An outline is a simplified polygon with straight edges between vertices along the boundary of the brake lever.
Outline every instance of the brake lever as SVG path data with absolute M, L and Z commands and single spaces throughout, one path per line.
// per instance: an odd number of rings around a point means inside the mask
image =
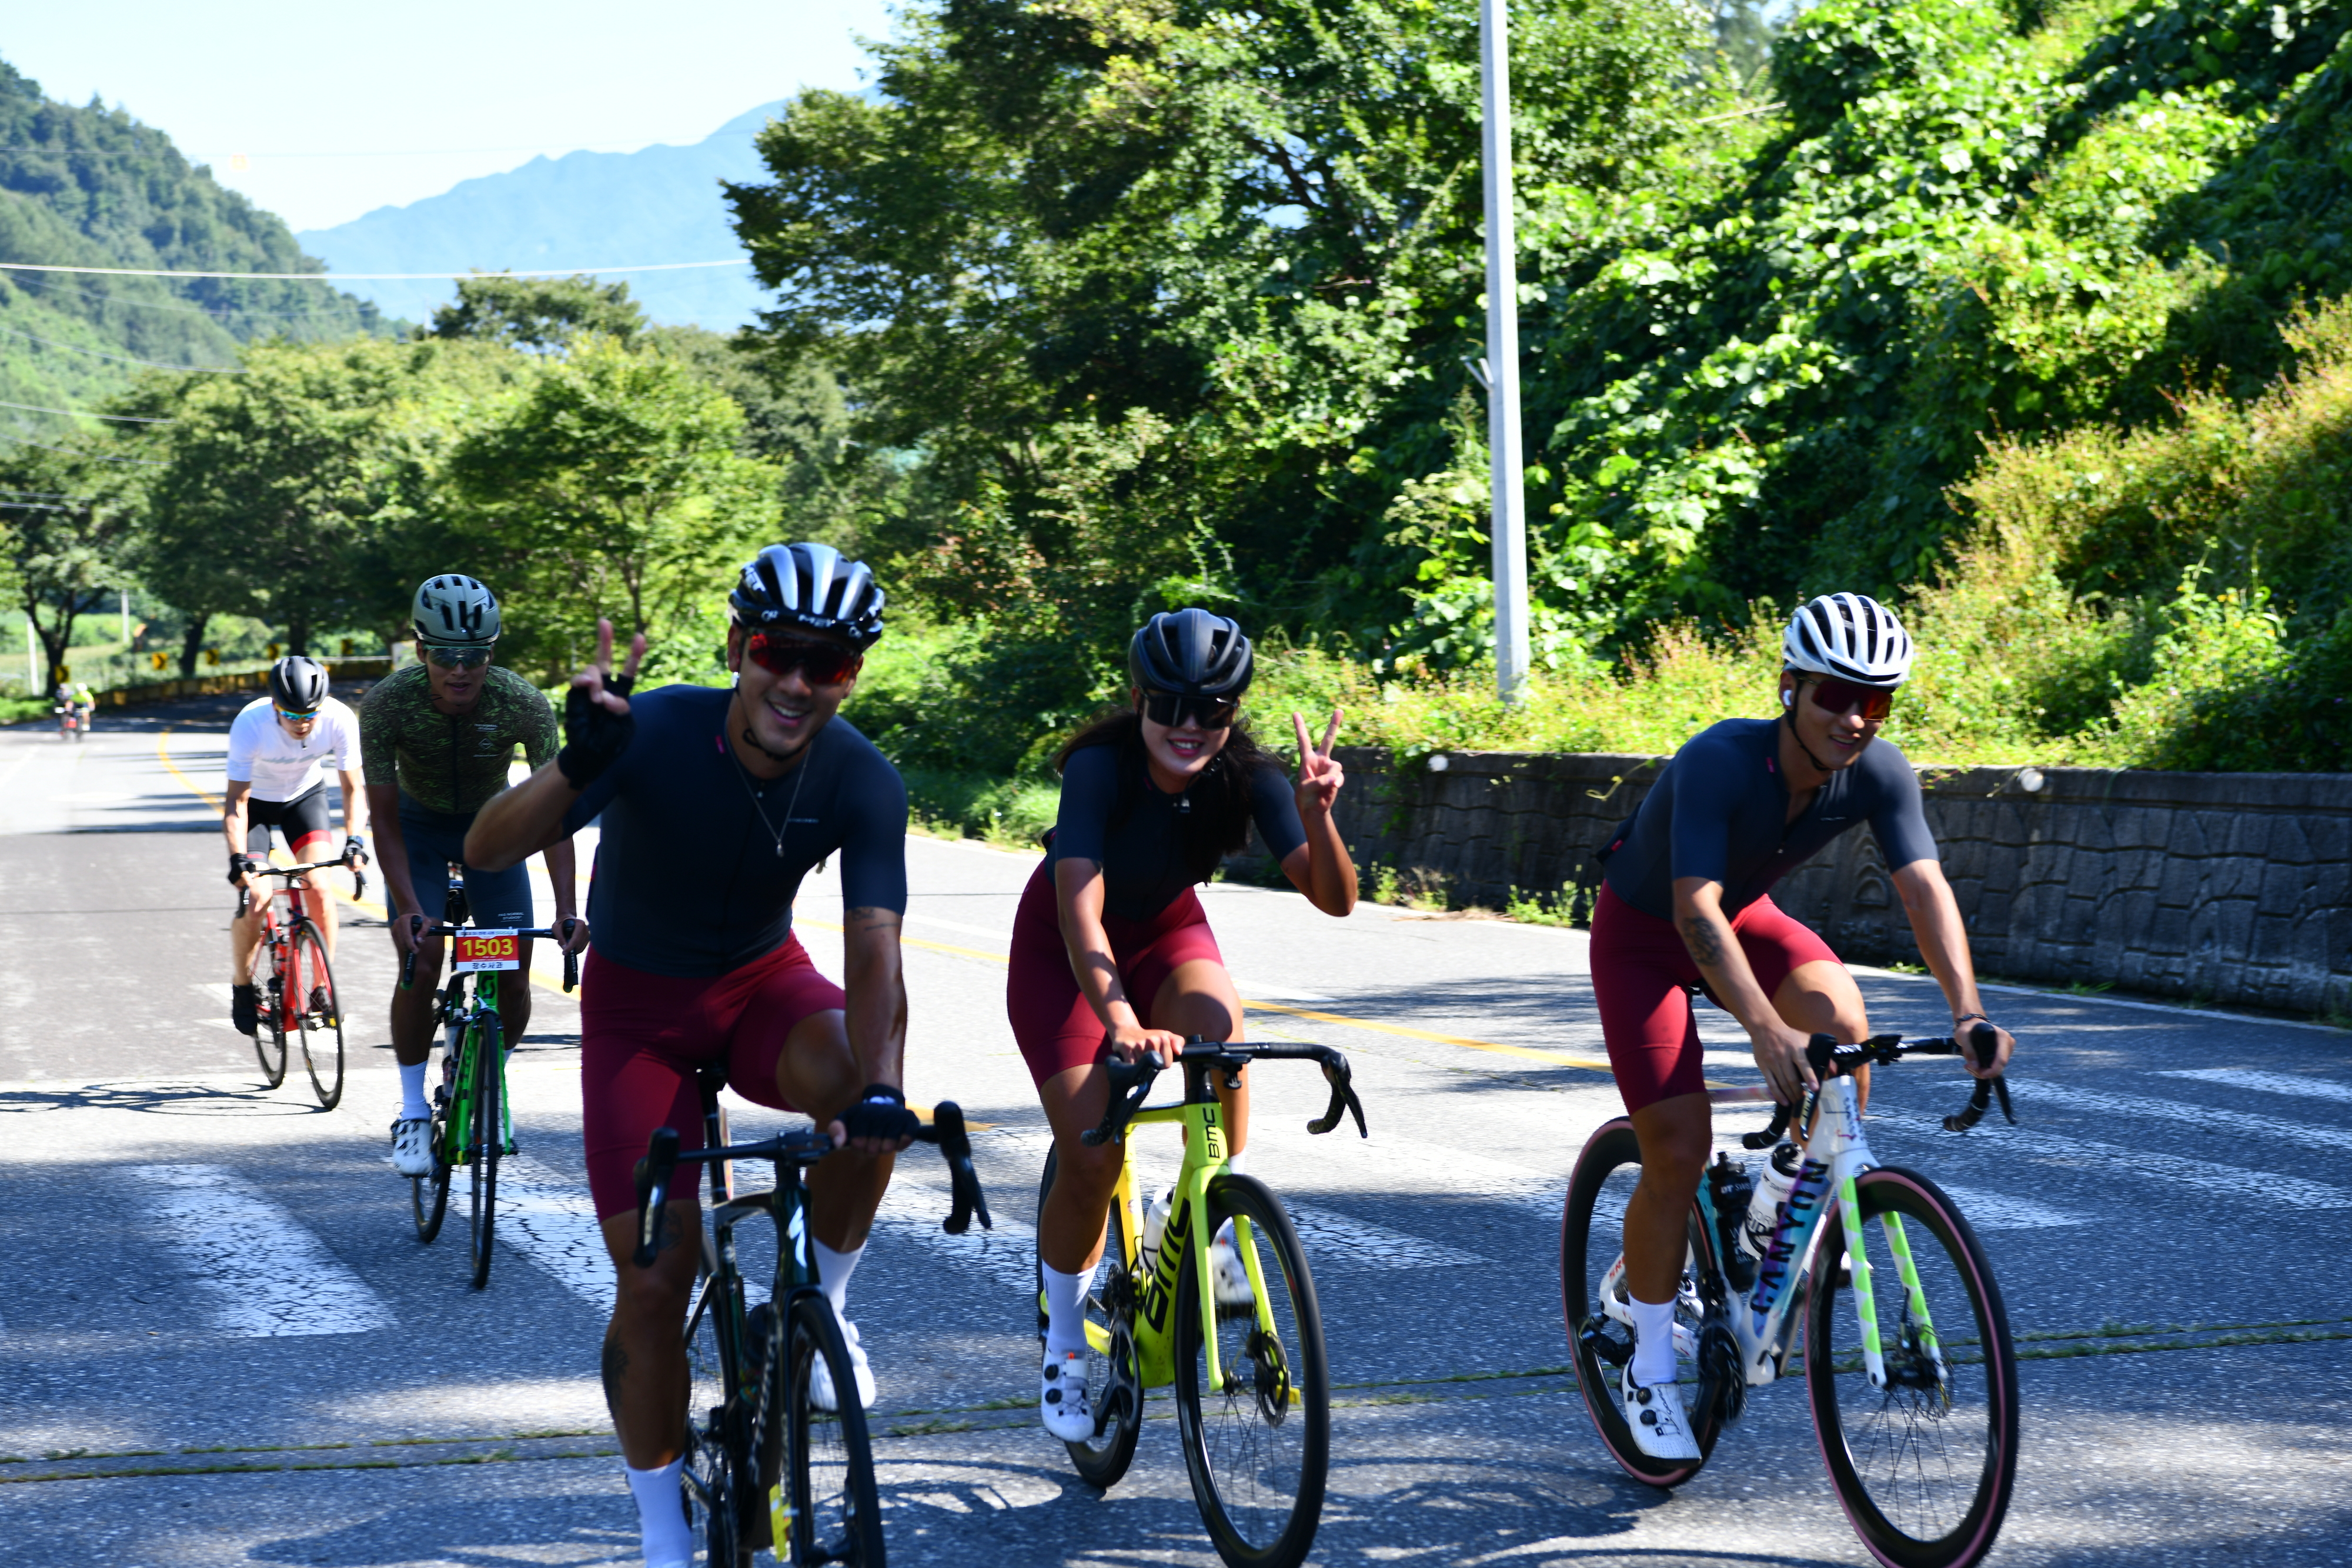
M 679 1136 L 675 1129 L 661 1127 L 651 1135 L 647 1155 L 635 1164 L 634 1175 L 640 1203 L 638 1244 L 632 1259 L 639 1269 L 651 1268 L 658 1253 L 660 1239 L 659 1232 L 679 1149 Z
M 1088 1148 L 1122 1141 L 1125 1124 L 1141 1106 L 1163 1064 L 1157 1052 L 1148 1052 L 1136 1061 L 1129 1062 L 1114 1058 L 1106 1063 L 1113 1097 L 1100 1125 L 1081 1134 L 1081 1144 Z
M 1332 1088 L 1332 1098 L 1323 1115 L 1307 1124 L 1310 1134 L 1327 1134 L 1338 1126 L 1343 1107 L 1352 1114 L 1361 1138 L 1368 1139 L 1369 1134 L 1360 1100 L 1352 1089 L 1351 1071 L 1344 1054 L 1335 1052 L 1336 1061 L 1322 1061 L 1320 1065 L 1324 1076 Z
M 1775 1103 L 1769 1126 L 1762 1133 L 1749 1133 L 1741 1135 L 1742 1147 L 1751 1151 L 1761 1150 L 1774 1146 L 1780 1142 L 1790 1121 L 1793 1108 L 1789 1105 Z
M 934 1109 L 930 1140 L 939 1147 L 949 1166 L 951 1188 L 951 1213 L 941 1224 L 947 1234 L 965 1234 L 975 1214 L 983 1229 L 992 1229 L 992 1220 L 972 1162 L 971 1147 L 961 1108 L 953 1102 L 940 1102 Z

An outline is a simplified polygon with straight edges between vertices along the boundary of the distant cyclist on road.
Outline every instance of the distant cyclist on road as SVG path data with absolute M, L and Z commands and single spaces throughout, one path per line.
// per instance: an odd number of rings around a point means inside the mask
M 811 1171 L 810 1219 L 817 1279 L 838 1317 L 897 1153 L 919 1124 L 901 1091 L 907 1008 L 899 940 L 906 894 L 906 792 L 896 768 L 836 711 L 854 689 L 864 653 L 881 634 L 884 596 L 866 568 L 821 544 L 771 545 L 743 569 L 731 594 L 727 654 L 733 689 L 677 685 L 631 694 L 644 638 L 613 674 L 610 624 L 600 624 L 597 663 L 576 676 L 566 704 L 566 745 L 552 766 L 484 809 L 467 843 L 478 864 L 509 865 L 602 817 L 591 907 L 596 929 L 583 979 L 582 1053 L 586 1159 L 593 1197 L 617 1275 L 616 1307 L 604 1344 L 603 1374 L 651 1568 L 681 1568 L 692 1559 L 678 1482 L 688 1375 L 681 1333 L 699 1257 L 698 1179 L 672 1191 L 662 1251 L 648 1270 L 635 1266 L 637 1198 L 632 1172 L 655 1129 L 674 1127 L 688 1149 L 701 1146 L 698 1067 L 725 1061 L 730 1087 L 758 1104 L 808 1113 L 848 1146 Z M 793 930 L 793 902 L 807 872 L 840 856 L 846 990 L 818 973 Z M 875 1385 L 856 1328 L 842 1319 L 862 1406 L 873 1403 Z M 812 1397 L 829 1409 L 838 1397 L 820 1363 Z
M 509 768 L 518 745 L 534 768 L 555 752 L 555 716 L 549 700 L 521 677 L 489 663 L 501 628 L 499 604 L 488 588 L 469 576 L 442 573 L 421 583 L 413 601 L 413 624 L 418 658 L 369 690 L 360 716 L 370 820 L 378 836 L 396 953 L 418 955 L 413 986 L 394 991 L 390 1028 L 402 1085 L 402 1104 L 392 1129 L 394 1167 L 404 1177 L 431 1175 L 430 1115 L 425 1089 L 443 942 L 424 934 L 445 915 L 449 864 L 464 863 L 464 887 L 473 923 L 483 927 L 513 928 L 537 925 L 528 873 L 517 863 L 495 871 L 464 862 L 465 837 L 482 804 L 507 788 Z M 556 929 L 575 918 L 575 862 L 569 840 L 549 844 L 543 858 L 551 883 Z M 524 1038 L 532 1008 L 527 982 L 500 991 L 501 1030 L 510 1048 Z M 523 973 L 529 974 L 531 942 L 521 943 Z M 584 926 L 567 946 L 585 943 Z
M 1055 1437 L 1078 1441 L 1095 1435 L 1084 1384 L 1085 1296 L 1104 1245 L 1108 1210 L 1122 1165 L 1118 1146 L 1086 1147 L 1080 1134 L 1099 1124 L 1109 1101 L 1106 1060 L 1155 1052 L 1171 1061 L 1190 1035 L 1220 1041 L 1243 1040 L 1243 1007 L 1194 889 L 1256 828 L 1262 846 L 1318 911 L 1344 917 L 1357 903 L 1356 872 L 1330 814 L 1344 772 L 1329 754 L 1340 715 L 1334 713 L 1319 752 L 1294 714 L 1302 762 L 1296 782 L 1241 721 L 1240 704 L 1255 673 L 1251 644 L 1234 622 L 1195 608 L 1153 616 L 1129 644 L 1130 706 L 1089 724 L 1066 741 L 1056 760 L 1063 779 L 1055 828 L 1015 914 L 1007 993 L 1009 1019 L 1054 1131 L 1058 1175 L 1038 1217 L 1038 1248 L 1049 1322 L 1041 1376 L 1041 1418 Z M 1248 1301 L 1248 1277 L 1223 1236 L 1211 1243 L 1220 1301 Z M 1246 1078 L 1226 1105 L 1233 1166 L 1244 1168 L 1248 1103 Z
M 1875 737 L 1913 664 L 1914 644 L 1893 613 L 1864 595 L 1840 593 L 1815 598 L 1794 615 L 1784 635 L 1779 719 L 1726 719 L 1696 736 L 1679 751 L 1609 849 L 1591 928 L 1590 967 L 1610 1059 L 1639 1142 L 1643 1172 L 1624 1214 L 1623 1256 L 1637 1342 L 1622 1383 L 1627 1422 L 1643 1452 L 1662 1460 L 1700 1458 L 1675 1384 L 1674 1310 L 1685 1255 L 1685 1226 L 1714 1142 L 1691 992 L 1702 988 L 1748 1030 L 1757 1063 L 1783 1103 L 1795 1103 L 1816 1080 L 1804 1053 L 1815 1032 L 1852 1044 L 1870 1036 L 1863 999 L 1854 980 L 1820 936 L 1781 911 L 1768 895 L 1772 883 L 1856 825 L 1870 822 L 1926 961 L 1945 994 L 1960 1033 L 1985 1018 L 1966 934 L 1922 810 L 1920 785 L 1901 751 Z M 1994 1059 L 1968 1064 L 1979 1078 L 1998 1073 L 2015 1044 L 2000 1030 Z
M 332 770 L 340 788 L 347 847 L 364 863 L 365 844 L 361 833 L 359 776 L 362 765 L 359 719 L 346 705 L 330 695 L 328 670 L 311 658 L 297 655 L 279 660 L 268 670 L 268 695 L 246 706 L 233 722 L 228 739 L 223 825 L 229 847 L 229 882 L 253 892 L 253 905 L 232 924 L 232 1022 L 238 1032 L 252 1036 L 257 1025 L 258 998 L 251 977 L 268 889 L 256 886 L 256 870 L 268 856 L 272 828 L 280 831 L 296 863 L 324 859 L 331 831 L 326 774 Z M 322 932 L 331 958 L 335 949 L 337 923 L 334 903 L 306 875 L 299 880 L 310 917 Z

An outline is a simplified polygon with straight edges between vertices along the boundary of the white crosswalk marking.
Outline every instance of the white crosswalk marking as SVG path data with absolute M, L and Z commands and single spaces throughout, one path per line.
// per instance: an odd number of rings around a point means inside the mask
M 163 1240 L 186 1265 L 194 1283 L 214 1300 L 213 1327 L 229 1334 L 257 1337 L 342 1334 L 391 1327 L 395 1320 L 384 1302 L 289 1211 L 266 1199 L 224 1167 L 207 1165 L 154 1165 L 122 1167 L 122 1174 L 143 1189 L 143 1210 L 160 1225 Z
M 2352 1103 L 2352 1085 L 2337 1081 L 2242 1069 L 2220 1068 L 2210 1069 L 2165 1071 L 2160 1076 L 2209 1082 L 2243 1089 L 2278 1093 L 2301 1098 Z
M 2352 1128 L 2317 1126 L 2197 1103 L 2066 1086 L 2038 1081 L 2021 1084 L 2012 1082 L 2012 1092 L 2020 1100 L 2191 1124 L 2205 1129 L 2223 1129 L 2287 1143 L 2352 1151 Z
M 1990 1147 L 2095 1167 L 2104 1172 L 2213 1191 L 2257 1205 L 2277 1205 L 2298 1208 L 2352 1207 L 2352 1191 L 2283 1174 L 2248 1169 L 2180 1155 L 2071 1137 L 2028 1128 L 1985 1125 L 1966 1135 Z M 1942 1141 L 1950 1139 L 1939 1122 L 1922 1115 L 1888 1112 L 1873 1112 L 1870 1127 Z
M 1414 1269 L 1483 1263 L 1488 1260 L 1475 1254 L 1316 1207 L 1285 1205 L 1307 1253 L 1309 1268 Z
M 1972 1228 L 1979 1230 L 2061 1228 L 2090 1223 L 2088 1217 L 2075 1215 L 2027 1199 L 1991 1191 L 1938 1182 L 1939 1188 L 1956 1203 Z
M 587 1186 L 527 1157 L 503 1159 L 499 1167 L 497 1236 L 546 1271 L 603 1314 L 612 1312 L 615 1296 L 614 1276 Z M 467 1172 L 453 1172 L 452 1207 L 464 1202 L 462 1186 Z
M 912 1177 L 903 1171 L 895 1174 L 875 1220 L 875 1228 L 934 1249 L 965 1269 L 976 1271 L 1026 1296 L 1036 1290 L 1034 1227 L 1001 1214 L 993 1215 L 993 1229 L 983 1230 L 975 1218 L 965 1235 L 951 1235 L 940 1228 L 949 1209 L 949 1186 Z

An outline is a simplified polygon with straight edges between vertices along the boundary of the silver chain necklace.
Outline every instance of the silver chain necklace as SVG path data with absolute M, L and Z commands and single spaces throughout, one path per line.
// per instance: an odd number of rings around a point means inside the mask
M 790 828 L 800 791 L 813 759 L 814 735 L 803 748 L 782 828 L 778 828 L 768 819 L 757 790 L 751 783 L 750 776 L 722 733 L 719 742 L 733 765 L 763 826 L 772 838 L 776 857 L 782 859 L 783 840 Z

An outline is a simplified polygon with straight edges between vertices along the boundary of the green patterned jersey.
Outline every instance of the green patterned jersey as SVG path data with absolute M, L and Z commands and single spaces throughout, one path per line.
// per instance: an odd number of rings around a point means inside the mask
M 370 786 L 394 785 L 426 810 L 451 815 L 469 815 L 507 787 L 509 768 L 518 744 L 533 769 L 544 764 L 557 749 L 557 719 L 549 700 L 521 677 L 501 667 L 490 666 L 474 710 L 462 716 L 444 715 L 432 706 L 426 667 L 417 663 L 400 669 L 369 691 L 360 708 L 360 725 L 365 782 Z

